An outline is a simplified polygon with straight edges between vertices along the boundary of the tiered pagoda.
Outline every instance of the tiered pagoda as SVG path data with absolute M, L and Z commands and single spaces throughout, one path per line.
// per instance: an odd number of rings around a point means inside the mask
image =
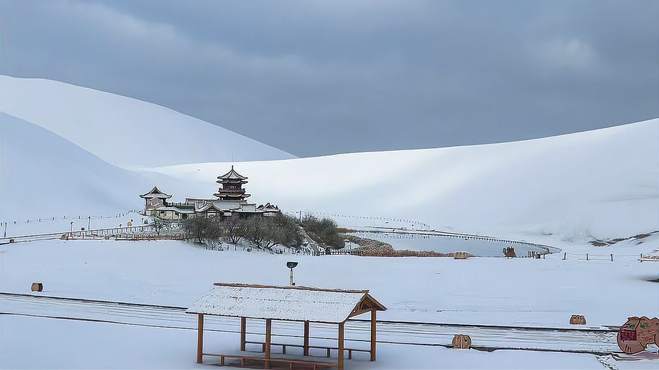
M 243 201 L 250 196 L 242 186 L 247 183 L 247 177 L 241 175 L 235 171 L 233 165 L 230 171 L 223 175 L 217 177 L 217 183 L 221 185 L 217 193 L 213 194 L 220 200 L 225 201 Z

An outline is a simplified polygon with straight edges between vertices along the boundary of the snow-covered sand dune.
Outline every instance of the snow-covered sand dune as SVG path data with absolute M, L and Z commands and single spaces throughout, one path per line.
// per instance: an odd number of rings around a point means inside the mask
M 251 179 L 248 188 L 256 202 L 274 201 L 287 210 L 322 211 L 339 215 L 374 215 L 418 220 L 439 228 L 540 241 L 560 240 L 580 242 L 594 238 L 608 238 L 630 236 L 659 229 L 659 118 L 647 121 L 604 129 L 527 141 L 496 144 L 432 149 L 348 154 L 280 161 L 237 163 L 236 169 Z M 156 168 L 158 172 L 178 178 L 177 182 L 160 185 L 164 191 L 174 191 L 180 199 L 185 195 L 208 196 L 215 188 L 215 177 L 229 168 L 230 163 L 203 163 Z
M 111 214 L 135 203 L 135 194 L 152 182 L 143 175 L 112 166 L 58 136 L 39 127 L 6 114 L 0 112 L 0 220 L 15 220 L 25 216 L 47 217 L 72 214 L 95 215 Z
M 331 216 L 344 225 L 385 225 L 381 217 L 418 221 L 433 228 L 554 244 L 623 237 L 659 230 L 659 119 L 587 132 L 519 142 L 434 149 L 345 154 L 312 158 L 290 159 L 290 155 L 221 128 L 153 104 L 54 81 L 0 77 L 0 122 L 1 214 L 35 217 L 84 212 L 94 215 L 142 207 L 138 195 L 156 184 L 179 199 L 189 196 L 208 197 L 216 191 L 216 176 L 228 170 L 234 157 L 238 171 L 249 177 L 248 190 L 256 203 L 274 202 L 287 211 L 304 210 Z M 107 163 L 142 168 L 143 174 L 122 170 Z
M 290 154 L 223 128 L 158 105 L 131 98 L 51 80 L 19 78 L 0 75 L 0 111 L 40 126 L 59 135 L 112 164 L 123 166 L 146 166 L 215 161 L 239 160 L 243 161 L 292 158 Z

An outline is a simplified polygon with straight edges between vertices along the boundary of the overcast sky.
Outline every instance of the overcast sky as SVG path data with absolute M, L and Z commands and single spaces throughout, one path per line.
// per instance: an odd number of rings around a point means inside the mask
M 151 101 L 214 123 L 301 156 L 343 152 L 433 147 L 517 140 L 585 130 L 659 117 L 659 1 L 417 1 L 407 0 L 241 1 L 17 1 L 0 0 L 0 74 L 50 78 Z

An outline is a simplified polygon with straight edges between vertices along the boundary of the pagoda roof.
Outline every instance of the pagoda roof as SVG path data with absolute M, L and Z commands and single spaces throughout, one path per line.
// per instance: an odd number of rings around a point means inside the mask
M 141 198 L 149 199 L 150 198 L 156 198 L 167 199 L 172 197 L 172 195 L 167 194 L 161 191 L 156 187 L 158 186 L 154 186 L 150 191 L 144 194 L 140 195 Z
M 223 175 L 218 176 L 218 180 L 239 180 L 243 181 L 248 179 L 248 177 L 243 176 L 236 172 L 233 165 L 232 164 L 231 169 L 231 170 Z

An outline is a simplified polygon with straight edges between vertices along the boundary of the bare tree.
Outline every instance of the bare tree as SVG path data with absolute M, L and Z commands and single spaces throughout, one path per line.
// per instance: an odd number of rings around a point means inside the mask
M 242 238 L 244 234 L 244 230 L 245 226 L 243 220 L 236 216 L 232 216 L 223 220 L 221 225 L 224 237 L 227 242 L 233 244 L 237 244 Z
M 193 238 L 200 244 L 207 240 L 219 239 L 221 235 L 221 232 L 219 228 L 219 217 L 206 217 L 200 216 L 187 219 L 182 224 L 184 230 L 188 236 L 188 237 Z
M 280 244 L 289 247 L 299 247 L 302 242 L 302 236 L 301 236 L 294 218 L 283 215 L 278 215 L 273 217 L 252 217 L 244 221 L 244 226 L 242 230 L 242 235 L 248 240 L 256 246 L 263 249 L 272 249 L 275 245 Z
M 273 228 L 271 222 L 267 219 L 259 217 L 252 217 L 245 220 L 242 233 L 245 238 L 257 247 L 263 249 L 270 249 L 277 244 L 273 237 Z
M 157 217 L 154 217 L 152 225 L 158 236 L 164 231 L 168 231 L 171 227 L 172 226 L 172 222 L 168 220 L 164 220 L 156 216 Z

